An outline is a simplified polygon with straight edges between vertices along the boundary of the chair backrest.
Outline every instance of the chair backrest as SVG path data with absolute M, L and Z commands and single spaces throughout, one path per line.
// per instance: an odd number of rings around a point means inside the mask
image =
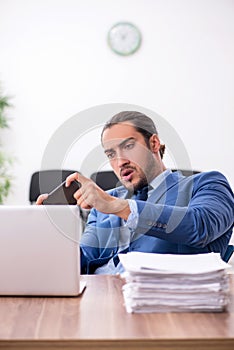
M 200 173 L 201 171 L 196 170 L 184 169 L 171 169 L 173 172 L 178 171 L 179 171 L 183 174 L 181 175 L 188 176 L 189 176 Z
M 99 187 L 106 191 L 107 190 L 114 188 L 120 185 L 122 185 L 121 184 L 118 178 L 113 171 L 109 170 L 111 171 L 104 171 L 94 172 L 90 177 Z
M 33 173 L 31 177 L 29 192 L 29 201 L 30 201 L 32 205 L 37 199 L 40 194 L 44 193 L 48 193 L 50 192 L 61 183 L 71 174 L 77 171 L 75 170 L 56 169 L 52 169 L 50 170 L 44 170 L 38 171 Z
M 107 170 L 109 171 L 100 171 L 92 173 L 90 177 L 96 184 L 104 190 L 108 190 L 116 187 L 120 185 L 121 184 L 118 178 L 112 170 Z M 189 176 L 191 175 L 200 173 L 200 171 L 196 170 L 175 169 L 174 169 L 172 169 L 173 172 L 178 171 L 179 171 L 185 176 Z
M 228 245 L 227 249 L 223 258 L 224 261 L 227 262 L 229 261 L 234 251 L 234 245 Z

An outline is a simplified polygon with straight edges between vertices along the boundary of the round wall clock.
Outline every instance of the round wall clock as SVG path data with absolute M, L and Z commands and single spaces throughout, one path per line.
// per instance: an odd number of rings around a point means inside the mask
M 120 22 L 111 27 L 108 33 L 108 43 L 111 49 L 117 54 L 125 56 L 130 55 L 136 52 L 139 48 L 141 44 L 142 39 L 140 30 L 133 24 L 128 22 Z

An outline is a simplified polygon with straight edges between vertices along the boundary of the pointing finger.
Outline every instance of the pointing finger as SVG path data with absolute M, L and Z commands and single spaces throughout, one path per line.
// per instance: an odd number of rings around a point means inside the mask
M 73 173 L 66 178 L 66 181 L 65 186 L 68 187 L 69 187 L 72 182 L 76 180 L 79 180 L 79 175 L 76 171 L 75 173 Z

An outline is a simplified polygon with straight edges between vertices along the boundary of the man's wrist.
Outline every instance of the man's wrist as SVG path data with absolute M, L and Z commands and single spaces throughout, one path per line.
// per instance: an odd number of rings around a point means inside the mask
M 119 198 L 115 198 L 115 199 L 111 204 L 111 214 L 117 215 L 118 216 L 125 220 L 127 220 L 130 213 L 131 212 L 129 207 L 128 200 Z

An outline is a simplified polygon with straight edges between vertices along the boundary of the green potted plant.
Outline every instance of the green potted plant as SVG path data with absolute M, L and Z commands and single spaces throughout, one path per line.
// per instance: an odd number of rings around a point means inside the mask
M 9 173 L 9 171 L 11 163 L 11 158 L 4 152 L 2 144 L 0 142 L 0 204 L 3 204 L 4 201 L 8 195 L 11 187 L 11 177 Z M 6 109 L 10 106 L 9 102 L 8 97 L 4 96 L 1 95 L 1 90 L 0 92 L 0 131 L 9 127 L 8 119 L 5 113 Z

